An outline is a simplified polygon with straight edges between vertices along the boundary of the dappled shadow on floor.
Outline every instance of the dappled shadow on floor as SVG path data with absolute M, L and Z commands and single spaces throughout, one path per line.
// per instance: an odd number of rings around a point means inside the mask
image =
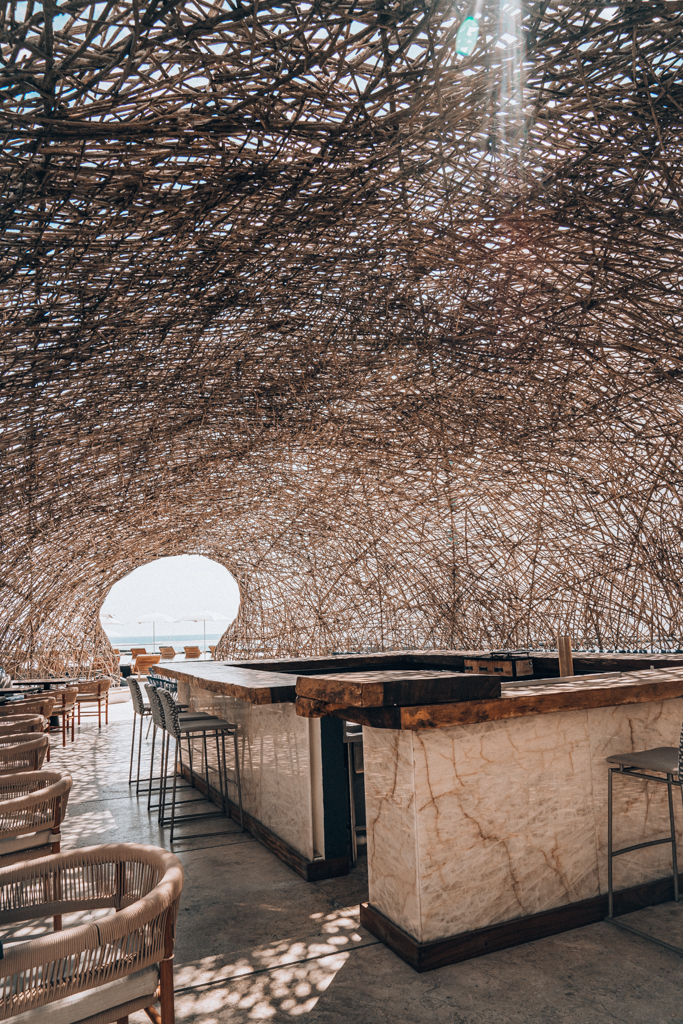
M 215 1013 L 224 1014 L 233 1011 L 246 1020 L 270 1019 L 277 1014 L 292 1017 L 310 1012 L 352 952 L 376 941 L 359 930 L 357 907 L 354 913 L 346 910 L 310 915 L 319 931 L 305 939 L 282 939 L 254 949 L 247 955 L 241 955 L 228 962 L 222 957 L 209 957 L 177 969 L 176 986 L 180 1020 L 210 1020 Z

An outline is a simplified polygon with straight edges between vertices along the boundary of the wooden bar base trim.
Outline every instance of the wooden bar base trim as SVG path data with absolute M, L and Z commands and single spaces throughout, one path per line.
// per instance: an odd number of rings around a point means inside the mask
M 245 829 L 270 851 L 307 881 L 312 882 L 349 874 L 349 857 L 308 860 L 264 825 L 245 811 L 243 816 Z M 195 775 L 194 787 L 206 796 L 206 782 L 201 776 Z M 230 817 L 239 823 L 239 806 L 228 799 Z M 210 786 L 209 797 L 217 806 L 221 806 L 221 797 L 218 791 Z M 183 764 L 183 776 L 191 783 L 189 767 Z
M 420 943 L 392 922 L 369 903 L 361 903 L 360 924 L 418 972 L 428 971 L 604 920 L 607 913 L 607 895 L 602 895 L 561 907 L 427 943 Z M 648 907 L 673 900 L 673 881 L 670 877 L 615 892 L 615 917 Z M 683 874 L 678 878 L 683 888 Z

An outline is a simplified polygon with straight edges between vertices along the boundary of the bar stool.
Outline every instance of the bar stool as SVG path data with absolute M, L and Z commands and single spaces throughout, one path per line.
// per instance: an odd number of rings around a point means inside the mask
M 166 720 L 160 694 L 166 692 L 161 688 L 146 682 L 145 687 L 149 701 L 149 707 L 153 728 L 150 762 L 150 782 L 147 807 L 148 811 L 157 810 L 159 823 L 162 824 L 162 809 L 161 796 L 165 789 L 165 784 L 163 774 L 165 760 L 167 763 L 166 748 L 168 741 L 168 734 L 166 728 Z M 180 707 L 176 705 L 181 723 L 193 721 L 218 721 L 213 717 L 201 712 L 181 712 Z M 156 737 L 160 729 L 161 735 L 159 789 L 154 788 L 154 764 Z M 160 802 L 156 805 L 152 805 L 152 792 L 159 792 Z M 182 749 L 179 755 L 182 769 Z
M 144 702 L 141 689 L 137 681 L 130 676 L 126 681 L 130 690 L 134 714 L 129 772 L 129 785 L 132 785 L 132 772 L 134 753 L 136 726 L 138 718 L 140 719 L 139 728 L 136 785 L 136 796 L 140 791 L 140 775 L 141 749 L 143 725 L 145 719 L 151 720 L 151 709 Z M 151 785 L 151 778 L 147 780 Z
M 192 762 L 192 736 L 201 736 L 203 744 L 206 791 L 206 798 L 210 800 L 210 792 L 207 736 L 213 736 L 216 745 L 217 767 L 221 797 L 221 811 L 181 816 L 180 821 L 204 819 L 228 814 L 227 784 L 232 784 L 237 788 L 241 827 L 244 831 L 241 785 L 237 739 L 237 725 L 208 715 L 205 719 L 183 720 L 170 694 L 161 689 L 157 694 L 161 702 L 164 714 L 166 731 L 168 735 L 164 766 L 162 773 L 161 816 L 161 825 L 170 824 L 170 841 L 173 842 L 176 818 L 177 782 L 178 775 L 176 766 L 179 756 L 182 771 L 182 754 L 181 739 L 187 736 L 190 773 L 194 783 L 194 772 Z M 171 737 L 175 739 L 175 752 L 173 764 L 173 787 L 170 819 L 165 818 L 166 787 L 168 776 L 168 757 Z M 226 767 L 225 744 L 225 734 L 233 736 L 236 779 L 228 779 Z M 215 833 L 199 833 L 185 838 L 201 838 Z
M 673 795 L 673 787 L 679 788 L 683 801 L 683 727 L 678 747 L 663 747 L 609 756 L 606 760 L 608 764 L 616 766 L 608 768 L 608 910 L 607 921 L 622 929 L 683 955 L 683 949 L 668 943 L 614 917 L 613 876 L 613 861 L 615 857 L 652 846 L 671 844 L 672 856 L 674 901 L 679 902 L 679 888 Z M 664 838 L 642 842 L 617 849 L 613 849 L 613 778 L 615 773 L 620 777 L 628 777 L 667 785 L 670 834 Z

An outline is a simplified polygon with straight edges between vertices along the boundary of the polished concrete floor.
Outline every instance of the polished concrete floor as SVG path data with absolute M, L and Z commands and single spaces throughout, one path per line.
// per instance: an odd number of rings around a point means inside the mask
M 364 861 L 349 877 L 308 884 L 233 823 L 218 820 L 219 836 L 174 844 L 186 871 L 176 947 L 176 1003 L 178 1024 L 244 1024 L 257 1020 L 288 1021 L 297 1016 L 310 1024 L 395 1024 L 399 1022 L 444 1024 L 523 1024 L 533 1021 L 563 1024 L 674 1024 L 683 1024 L 683 957 L 601 923 L 419 976 L 358 925 L 359 902 L 367 897 Z M 165 838 L 146 808 L 146 799 L 131 795 L 127 781 L 132 711 L 129 704 L 111 707 L 111 724 L 99 733 L 96 724 L 85 724 L 63 751 L 55 736 L 52 763 L 67 766 L 75 778 L 64 833 L 64 848 L 114 841 L 134 841 L 165 845 Z M 683 943 L 683 905 L 668 905 L 640 913 L 639 918 L 662 938 Z M 147 1022 L 145 1014 L 134 1014 L 130 1024 Z

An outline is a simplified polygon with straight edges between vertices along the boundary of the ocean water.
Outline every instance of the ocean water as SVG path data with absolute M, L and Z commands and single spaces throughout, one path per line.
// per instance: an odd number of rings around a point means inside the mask
M 177 650 L 182 649 L 183 645 L 202 645 L 204 640 L 204 633 L 185 634 L 172 636 L 157 633 L 154 641 L 157 647 L 161 644 L 172 646 Z M 153 642 L 153 634 L 138 635 L 114 636 L 107 633 L 113 647 L 147 646 L 151 647 Z M 216 644 L 220 639 L 223 633 L 209 633 L 207 630 L 206 637 L 207 648 L 210 644 Z

